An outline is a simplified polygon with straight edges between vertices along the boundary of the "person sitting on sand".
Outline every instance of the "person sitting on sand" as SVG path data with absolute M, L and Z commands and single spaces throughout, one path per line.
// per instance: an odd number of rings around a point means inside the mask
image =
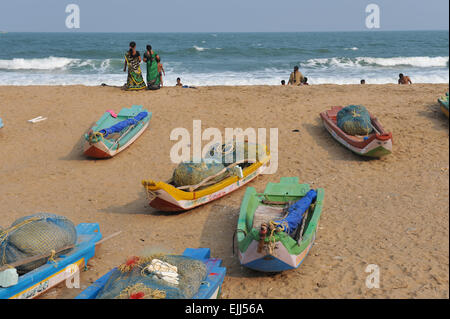
M 161 62 L 161 60 L 159 56 L 156 56 L 157 68 L 160 79 L 161 88 L 163 85 L 163 74 L 165 77 L 165 71 L 163 66 Z
M 298 86 L 302 84 L 304 79 L 302 74 L 299 70 L 299 67 L 295 65 L 294 69 L 289 78 L 288 85 L 294 85 Z
M 181 82 L 181 80 L 179 76 L 176 80 L 177 82 L 175 86 L 178 87 L 182 87 L 183 85 Z
M 360 82 L 361 86 L 362 85 L 366 83 L 364 79 L 363 78 Z
M 307 83 L 308 79 L 307 77 L 304 77 L 303 82 L 302 81 L 301 85 L 309 85 L 309 83 Z
M 281 85 L 284 86 L 285 86 L 285 80 L 281 80 Z
M 408 77 L 410 76 L 405 76 L 401 73 L 400 72 L 399 77 L 398 84 L 412 84 L 412 82 L 410 78 Z
M 158 71 L 158 64 L 155 59 L 160 57 L 152 50 L 152 45 L 147 45 L 147 50 L 145 54 L 144 55 L 144 61 L 147 65 L 147 83 L 148 89 L 152 90 L 156 90 L 160 88 L 160 77 Z
M 147 88 L 143 78 L 141 68 L 140 69 L 141 57 L 139 51 L 136 50 L 136 44 L 134 41 L 129 44 L 130 50 L 126 53 L 125 57 L 124 72 L 126 72 L 128 66 L 128 73 L 127 82 L 124 87 L 125 90 L 141 90 Z

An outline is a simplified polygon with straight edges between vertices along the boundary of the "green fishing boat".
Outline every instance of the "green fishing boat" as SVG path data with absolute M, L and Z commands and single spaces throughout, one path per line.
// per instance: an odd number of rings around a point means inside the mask
M 307 184 L 300 184 L 297 177 L 282 177 L 279 183 L 268 183 L 264 193 L 259 193 L 252 187 L 248 187 L 241 205 L 237 229 L 237 238 L 239 253 L 239 258 L 242 265 L 255 270 L 266 272 L 278 272 L 299 267 L 311 248 L 315 239 L 319 220 L 322 211 L 324 196 L 324 190 L 320 188 L 314 190 Z

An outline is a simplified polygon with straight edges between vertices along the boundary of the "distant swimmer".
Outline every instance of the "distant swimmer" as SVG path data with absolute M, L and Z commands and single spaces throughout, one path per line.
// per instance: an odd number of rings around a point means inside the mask
M 401 73 L 400 75 L 399 73 L 399 77 L 398 84 L 412 84 L 412 82 L 410 78 L 408 77 L 410 76 L 405 76 Z
M 281 80 L 281 85 L 283 86 L 287 85 L 285 83 L 285 80 Z
M 294 69 L 289 78 L 288 85 L 294 85 L 298 86 L 302 84 L 304 80 L 304 78 L 302 74 L 299 70 L 299 67 L 295 65 Z

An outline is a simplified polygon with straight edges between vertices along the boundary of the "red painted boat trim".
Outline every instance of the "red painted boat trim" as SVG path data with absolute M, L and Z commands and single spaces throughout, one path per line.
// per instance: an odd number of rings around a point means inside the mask
M 103 151 L 92 145 L 83 153 L 86 155 L 86 156 L 94 158 L 110 158 L 111 156 L 111 155 Z

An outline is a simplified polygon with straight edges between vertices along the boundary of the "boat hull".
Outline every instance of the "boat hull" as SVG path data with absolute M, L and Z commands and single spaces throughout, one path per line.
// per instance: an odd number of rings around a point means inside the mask
M 274 253 L 258 253 L 258 241 L 253 241 L 245 252 L 239 252 L 239 259 L 241 264 L 246 267 L 261 272 L 280 272 L 298 268 L 305 259 L 314 243 L 315 237 L 315 233 L 310 243 L 304 251 L 297 255 L 290 254 L 281 242 L 277 242 L 275 245 Z
M 208 275 L 205 281 L 206 283 L 201 285 L 198 292 L 193 297 L 193 299 L 218 299 L 220 291 L 226 272 L 226 268 L 221 266 L 222 260 L 210 257 L 210 248 L 199 248 L 195 249 L 191 248 L 187 248 L 182 255 L 188 257 L 202 261 L 206 266 Z M 76 299 L 95 299 L 110 277 L 115 270 L 115 268 L 100 278 L 89 287 L 76 297 Z
M 24 275 L 19 277 L 19 283 L 13 286 L 6 288 L 0 288 L 0 299 L 30 299 L 35 298 L 64 281 L 71 280 L 75 275 L 80 273 L 85 267 L 87 263 L 95 254 L 95 243 L 99 241 L 102 237 L 100 230 L 99 225 L 95 223 L 81 224 L 76 227 L 77 233 L 77 243 L 74 249 L 67 254 L 59 257 L 55 262 L 50 262 Z
M 335 107 L 330 110 L 323 112 L 320 114 L 323 124 L 326 129 L 332 136 L 336 140 L 342 145 L 356 154 L 363 156 L 377 158 L 383 157 L 392 153 L 392 134 L 386 132 L 381 125 L 375 118 L 371 117 L 373 126 L 374 125 L 381 134 L 373 133 L 368 136 L 366 140 L 359 140 L 355 137 L 348 135 L 338 127 L 335 118 L 329 115 L 331 114 L 335 115 L 342 107 Z

